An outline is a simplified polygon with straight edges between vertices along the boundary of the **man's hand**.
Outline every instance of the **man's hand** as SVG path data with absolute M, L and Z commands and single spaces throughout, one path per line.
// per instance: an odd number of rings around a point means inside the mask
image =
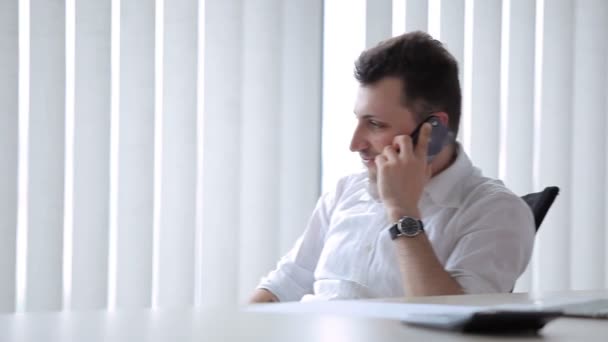
M 430 124 L 426 123 L 421 128 L 418 144 L 414 148 L 410 135 L 397 135 L 393 140 L 393 144 L 385 147 L 382 153 L 376 156 L 375 161 L 377 168 L 377 183 L 379 195 L 383 202 L 390 220 L 394 221 L 405 215 L 419 217 L 418 202 L 422 195 L 423 190 L 431 175 L 431 169 L 427 161 L 427 153 L 430 134 L 432 128 Z
M 260 288 L 259 288 L 254 291 L 254 292 L 252 296 L 249 301 L 249 304 L 262 303 L 266 303 L 279 302 L 278 298 L 271 292 L 268 290 Z

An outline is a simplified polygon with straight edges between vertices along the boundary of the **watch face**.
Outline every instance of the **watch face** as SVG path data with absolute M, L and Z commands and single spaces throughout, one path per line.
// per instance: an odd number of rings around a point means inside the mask
M 412 237 L 418 235 L 422 230 L 419 221 L 413 218 L 409 217 L 403 217 L 399 222 L 399 226 L 398 224 L 399 229 L 403 235 Z

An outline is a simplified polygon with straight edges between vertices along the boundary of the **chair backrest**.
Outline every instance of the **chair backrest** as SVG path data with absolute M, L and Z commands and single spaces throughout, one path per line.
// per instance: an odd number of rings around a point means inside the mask
M 559 188 L 555 186 L 549 186 L 551 187 L 546 187 L 543 191 L 529 194 L 521 197 L 530 207 L 533 213 L 535 221 L 536 230 L 537 232 L 549 209 L 553 203 L 556 197 L 559 193 Z

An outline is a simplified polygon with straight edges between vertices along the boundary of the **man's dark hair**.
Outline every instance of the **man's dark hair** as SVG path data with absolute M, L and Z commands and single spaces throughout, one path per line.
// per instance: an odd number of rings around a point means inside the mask
M 449 128 L 456 136 L 458 132 L 461 113 L 461 92 L 458 77 L 458 66 L 456 60 L 444 47 L 441 43 L 422 31 L 415 31 L 388 39 L 361 53 L 355 64 L 354 76 L 363 86 L 370 85 L 386 77 L 396 77 L 402 81 L 402 102 L 405 107 L 415 113 L 417 121 L 420 122 L 432 112 L 445 111 L 449 116 Z

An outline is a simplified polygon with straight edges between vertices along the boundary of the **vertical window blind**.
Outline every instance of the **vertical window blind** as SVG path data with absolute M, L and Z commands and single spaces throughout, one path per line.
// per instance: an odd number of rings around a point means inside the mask
M 260 278 L 290 246 L 302 230 L 319 194 L 322 36 L 322 2 L 158 0 L 154 1 L 94 0 L 10 0 L 0 2 L 0 104 L 2 108 L 0 186 L 0 242 L 0 311 L 70 310 L 108 308 L 236 305 L 246 299 Z
M 29 311 L 151 307 L 236 305 L 244 302 L 257 282 L 292 245 L 303 230 L 320 191 L 330 191 L 338 177 L 359 168 L 358 158 L 347 150 L 355 120 L 352 111 L 357 85 L 352 76 L 353 62 L 362 49 L 404 31 L 424 29 L 443 41 L 459 62 L 464 99 L 460 141 L 475 163 L 489 176 L 500 178 L 520 196 L 553 184 L 563 189 L 538 234 L 533 260 L 516 287 L 516 291 L 605 288 L 608 284 L 607 173 L 608 57 L 608 3 L 600 0 L 358 0 L 354 1 L 134 0 L 8 0 L 0 2 L 0 301 L 0 311 Z

